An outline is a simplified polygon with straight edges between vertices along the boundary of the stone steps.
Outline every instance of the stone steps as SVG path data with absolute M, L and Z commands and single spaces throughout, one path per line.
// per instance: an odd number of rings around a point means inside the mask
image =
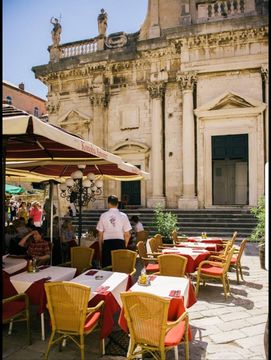
M 198 235 L 205 231 L 210 236 L 219 236 L 225 238 L 230 238 L 234 231 L 238 231 L 238 240 L 249 236 L 257 223 L 255 217 L 251 214 L 249 210 L 229 209 L 221 210 L 222 209 L 209 210 L 205 210 L 185 211 L 177 209 L 164 210 L 166 211 L 170 211 L 177 216 L 179 230 L 178 234 L 184 234 L 192 236 Z M 133 215 L 138 215 L 145 228 L 149 230 L 151 235 L 155 235 L 156 231 L 154 224 L 154 213 L 152 209 L 144 209 L 139 208 L 135 209 L 121 209 L 130 217 Z M 100 214 L 104 212 L 104 210 L 87 210 L 82 213 L 82 223 L 83 233 L 87 231 L 91 227 L 96 227 Z M 78 227 L 78 216 L 73 221 L 74 227 Z

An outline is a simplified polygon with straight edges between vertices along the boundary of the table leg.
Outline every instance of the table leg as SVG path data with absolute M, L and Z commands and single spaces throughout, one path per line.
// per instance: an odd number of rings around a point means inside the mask
M 45 333 L 44 318 L 44 313 L 41 313 L 41 335 L 42 333 L 41 338 L 44 342 L 45 340 Z

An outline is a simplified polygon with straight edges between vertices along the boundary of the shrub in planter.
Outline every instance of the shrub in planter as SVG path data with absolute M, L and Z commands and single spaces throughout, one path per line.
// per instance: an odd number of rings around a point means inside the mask
M 251 234 L 249 239 L 254 242 L 258 243 L 261 268 L 265 269 L 265 265 L 264 267 L 265 261 L 265 202 L 264 197 L 260 198 L 256 207 L 251 208 L 251 212 L 257 219 L 257 224 L 255 228 L 253 230 Z
M 156 228 L 157 233 L 161 234 L 164 243 L 173 243 L 172 239 L 171 234 L 173 230 L 177 230 L 178 232 L 177 220 L 177 216 L 171 212 L 169 211 L 163 211 L 160 205 L 157 205 L 154 211 L 155 215 L 154 220 L 154 225 Z

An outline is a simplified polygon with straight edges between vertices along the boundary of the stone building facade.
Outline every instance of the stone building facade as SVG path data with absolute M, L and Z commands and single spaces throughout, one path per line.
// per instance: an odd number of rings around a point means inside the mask
M 192 0 L 149 0 L 146 18 L 138 33 L 128 34 L 122 32 L 111 34 L 101 34 L 92 39 L 49 47 L 50 57 L 49 64 L 33 67 L 34 75 L 48 86 L 48 103 L 49 121 L 77 134 L 151 173 L 151 181 L 109 183 L 104 194 L 113 191 L 131 205 L 154 208 L 159 202 L 165 208 L 196 209 L 231 206 L 244 207 L 256 205 L 258 199 L 264 192 L 264 165 L 268 158 L 268 4 L 265 0 L 230 0 L 226 1 Z

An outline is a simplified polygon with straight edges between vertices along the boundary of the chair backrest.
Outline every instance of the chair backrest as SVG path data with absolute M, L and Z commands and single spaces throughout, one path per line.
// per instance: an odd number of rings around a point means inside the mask
M 177 232 L 176 230 L 173 230 L 171 234 L 173 242 L 174 243 L 178 243 L 178 239 Z
M 64 281 L 62 282 L 49 282 L 44 284 L 47 298 L 47 306 L 50 314 L 52 330 L 56 330 L 59 332 L 66 332 L 68 331 L 72 334 L 83 334 L 87 308 L 91 290 L 87 286 Z
M 136 233 L 136 243 L 140 242 L 138 241 L 143 241 L 145 244 L 147 240 L 149 235 L 149 231 L 145 230 L 143 230 Z
M 133 251 L 126 249 L 121 249 L 119 250 L 112 250 L 111 252 L 112 266 L 112 270 L 117 272 L 121 272 L 129 274 L 132 273 L 135 268 L 137 253 Z
M 146 260 L 144 259 L 148 258 L 148 256 L 145 243 L 143 241 L 139 241 L 136 246 L 137 246 L 138 253 L 143 267 L 146 267 L 147 266 L 149 262 Z
M 239 262 L 241 258 L 244 251 L 244 249 L 246 245 L 247 241 L 247 239 L 243 239 L 240 245 L 239 251 L 238 252 L 236 261 Z
M 238 232 L 236 230 L 233 234 L 231 241 L 231 245 L 232 247 L 235 242 L 236 241 Z
M 225 262 L 223 268 L 223 273 L 224 273 L 228 272 L 230 265 L 233 253 L 234 253 L 234 248 L 232 247 L 228 252 L 227 256 L 225 260 Z
M 122 302 L 124 308 L 124 312 L 132 341 L 141 344 L 145 344 L 159 348 L 163 348 L 166 331 L 166 326 L 170 299 L 166 299 L 152 294 L 137 292 L 126 292 L 120 294 Z
M 153 237 L 149 239 L 149 245 L 152 253 L 157 252 L 158 252 L 158 247 L 156 239 Z
M 180 255 L 174 254 L 165 254 L 158 256 L 159 271 L 160 275 L 169 276 L 184 276 L 186 268 L 187 262 L 188 261 L 186 257 Z
M 157 247 L 164 245 L 163 244 L 162 238 L 161 234 L 158 234 L 154 235 L 154 237 L 155 238 L 157 243 Z
M 92 266 L 92 261 L 94 253 L 94 249 L 85 247 L 75 246 L 77 247 L 73 247 L 70 249 L 71 253 L 71 266 L 75 268 L 77 268 L 78 273 L 81 273 L 83 270 Z

